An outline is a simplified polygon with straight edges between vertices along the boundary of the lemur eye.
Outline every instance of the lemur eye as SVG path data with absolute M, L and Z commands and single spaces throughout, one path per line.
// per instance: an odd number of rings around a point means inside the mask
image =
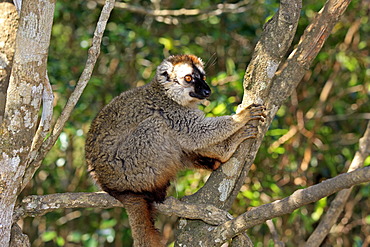
M 205 81 L 206 80 L 206 76 L 203 76 L 203 80 Z
M 191 82 L 193 78 L 191 75 L 186 75 L 184 78 L 185 81 L 187 82 Z

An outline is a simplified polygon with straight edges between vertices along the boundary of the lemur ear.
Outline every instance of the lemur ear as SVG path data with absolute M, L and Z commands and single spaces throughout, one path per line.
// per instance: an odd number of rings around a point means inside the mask
M 170 80 L 169 75 L 167 71 L 161 73 L 162 76 L 166 77 L 166 80 L 169 80 L 169 78 Z
M 167 73 L 172 71 L 173 69 L 173 64 L 170 62 L 166 60 L 164 60 L 157 68 L 157 70 L 158 74 L 162 74 L 163 72 L 167 72 Z
M 157 67 L 157 80 L 162 83 L 168 81 L 170 78 L 170 74 L 173 69 L 173 64 L 165 60 Z

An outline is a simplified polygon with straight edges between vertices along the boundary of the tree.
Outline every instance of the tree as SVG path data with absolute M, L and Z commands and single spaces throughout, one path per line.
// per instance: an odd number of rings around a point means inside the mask
M 350 1 L 333 1 L 329 0 L 307 27 L 298 44 L 285 61 L 285 56 L 294 38 L 299 19 L 301 8 L 301 1 L 281 1 L 279 9 L 273 17 L 266 23 L 244 77 L 244 91 L 243 104 L 247 105 L 253 102 L 262 102 L 267 106 L 268 112 L 267 120 L 261 127 L 261 133 L 256 140 L 249 140 L 242 144 L 232 159 L 211 175 L 207 182 L 198 192 L 179 201 L 170 198 L 162 205 L 157 205 L 159 211 L 168 214 L 174 214 L 185 218 L 202 220 L 181 220 L 176 244 L 184 244 L 195 246 L 201 241 L 206 246 L 217 246 L 234 237 L 233 246 L 241 246 L 250 244 L 248 237 L 242 234 L 245 230 L 268 219 L 288 213 L 308 203 L 316 201 L 340 190 L 370 180 L 369 168 L 365 168 L 331 179 L 325 182 L 294 193 L 285 199 L 255 208 L 231 220 L 227 213 L 246 179 L 264 135 L 274 118 L 279 108 L 294 91 L 348 5 Z M 57 140 L 72 110 L 88 82 L 100 51 L 100 45 L 108 18 L 114 5 L 114 1 L 106 1 L 95 31 L 85 68 L 65 107 L 51 130 L 53 93 L 49 82 L 46 66 L 55 3 L 46 1 L 23 1 L 15 48 L 14 61 L 8 86 L 0 134 L 1 160 L 0 165 L 1 177 L 0 246 L 9 246 L 10 230 L 13 224 L 13 243 L 18 238 L 24 238 L 16 224 L 17 220 L 26 216 L 41 215 L 59 208 L 94 207 L 106 208 L 120 205 L 118 202 L 103 193 L 69 193 L 27 197 L 15 207 L 17 198 L 40 166 L 41 162 Z M 157 9 L 153 11 L 125 4 L 117 3 L 117 7 L 125 8 L 131 11 L 148 15 L 165 22 L 175 22 L 180 15 L 204 16 L 209 17 L 214 14 L 241 9 L 245 3 L 241 2 L 234 5 L 230 4 L 219 5 L 217 8 L 206 11 L 183 9 L 171 11 Z M 355 168 L 359 168 L 369 154 L 370 130 L 364 134 L 357 156 L 353 161 Z M 171 40 L 161 39 L 165 46 L 171 47 Z M 42 114 L 39 122 L 38 115 L 42 108 Z M 331 214 L 328 218 L 336 220 Z M 209 224 L 218 225 L 211 228 Z M 314 238 L 315 233 L 306 245 Z

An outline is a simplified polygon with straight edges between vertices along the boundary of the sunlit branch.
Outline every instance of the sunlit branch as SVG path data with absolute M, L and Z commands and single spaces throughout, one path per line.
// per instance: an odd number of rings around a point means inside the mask
M 209 238 L 221 238 L 221 242 L 225 241 L 242 232 L 254 226 L 262 223 L 269 219 L 291 213 L 295 210 L 305 205 L 319 200 L 343 189 L 349 188 L 357 184 L 368 182 L 370 181 L 370 167 L 365 167 L 349 173 L 342 174 L 330 179 L 328 179 L 319 184 L 314 185 L 304 189 L 297 190 L 290 196 L 280 200 L 254 208 L 241 215 L 236 218 L 225 223 L 215 228 L 215 230 L 210 234 Z
M 122 204 L 117 200 L 104 192 L 86 193 L 81 192 L 77 193 L 66 193 L 43 195 L 39 196 L 35 195 L 25 197 L 16 209 L 13 217 L 15 221 L 28 216 L 33 217 L 40 216 L 58 209 L 75 208 L 103 208 L 122 207 Z M 212 225 L 219 225 L 233 218 L 228 212 L 217 208 L 211 205 L 199 204 L 194 204 L 184 203 L 169 196 L 162 204 L 155 204 L 156 209 L 161 213 L 169 216 L 174 215 L 180 217 L 191 219 L 200 219 Z

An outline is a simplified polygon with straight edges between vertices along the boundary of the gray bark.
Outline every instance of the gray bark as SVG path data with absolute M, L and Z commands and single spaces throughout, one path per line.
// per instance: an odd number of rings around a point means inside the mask
M 81 94 L 91 76 L 95 64 L 100 52 L 100 46 L 103 34 L 111 11 L 114 5 L 114 0 L 107 0 L 104 6 L 94 34 L 92 47 L 90 48 L 85 68 L 72 95 L 55 125 L 50 137 L 45 142 L 44 139 L 50 131 L 50 127 L 52 112 L 53 93 L 47 76 L 46 65 L 55 4 L 54 0 L 27 1 L 22 1 L 21 17 L 16 40 L 16 49 L 8 89 L 3 121 L 0 125 L 0 246 L 18 246 L 22 242 L 22 246 L 29 246 L 28 238 L 22 234 L 19 227 L 15 223 L 18 218 L 14 210 L 15 202 L 18 196 L 40 165 L 42 160 L 56 141 Z M 39 125 L 37 126 L 41 100 L 43 104 L 43 110 Z M 11 230 L 12 238 L 10 243 Z
M 15 45 L 16 32 L 18 25 L 18 14 L 14 5 L 10 3 L 6 2 L 0 2 L 0 23 L 2 23 L 0 26 L 0 125 L 3 120 L 6 100 L 6 94 L 9 82 L 11 69 L 12 68 Z
M 22 11 L 17 34 L 14 59 L 7 92 L 7 99 L 4 114 L 4 118 L 0 127 L 0 132 L 2 136 L 0 140 L 0 220 L 0 246 L 9 246 L 11 228 L 13 223 L 12 218 L 15 203 L 26 167 L 25 163 L 31 146 L 36 127 L 43 89 L 43 81 L 46 76 L 46 66 L 55 2 L 53 1 L 32 1 L 24 0 L 22 6 Z

